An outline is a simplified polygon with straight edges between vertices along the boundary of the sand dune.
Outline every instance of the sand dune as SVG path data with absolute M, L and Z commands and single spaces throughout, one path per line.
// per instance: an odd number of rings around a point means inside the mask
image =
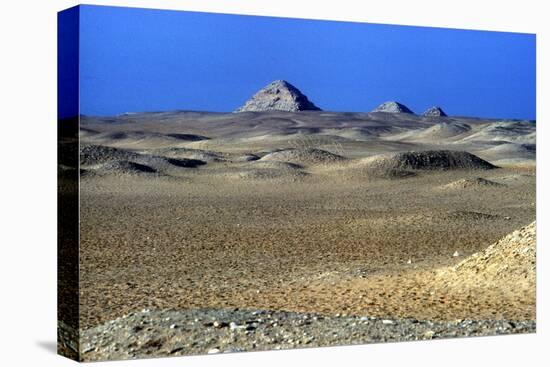
M 536 148 L 535 144 L 522 144 L 506 142 L 479 152 L 480 155 L 500 164 L 514 164 L 514 162 L 520 164 L 535 163 L 536 155 Z
M 489 124 L 477 132 L 463 139 L 466 141 L 478 140 L 479 141 L 504 141 L 520 143 L 535 144 L 535 123 L 528 121 L 498 121 Z
M 141 175 L 144 174 L 156 174 L 158 171 L 152 167 L 142 164 L 130 161 L 120 160 L 116 160 L 103 164 L 99 169 L 95 170 L 102 173 L 113 174 Z
M 110 118 L 85 117 L 82 122 L 82 137 L 85 144 L 98 144 L 132 149 L 145 148 L 154 149 L 173 147 L 182 147 L 213 151 L 233 152 L 243 145 L 242 153 L 271 148 L 316 148 L 331 151 L 330 145 L 353 145 L 352 156 L 363 150 L 367 156 L 388 151 L 384 146 L 372 152 L 372 145 L 399 143 L 410 146 L 399 150 L 425 150 L 446 144 L 457 145 L 452 149 L 469 151 L 474 154 L 495 147 L 495 142 L 508 142 L 522 144 L 535 144 L 535 123 L 530 121 L 508 121 L 436 116 L 428 118 L 404 113 L 365 113 L 312 111 L 290 112 L 283 111 L 224 113 L 174 111 L 163 113 L 141 113 Z M 526 156 L 520 158 L 533 161 L 534 157 Z M 501 158 L 498 153 L 493 159 L 497 160 Z
M 527 155 L 531 157 L 534 157 L 536 153 L 536 148 L 535 144 L 525 144 L 503 143 L 505 144 L 500 144 L 492 148 L 487 149 L 485 152 L 490 153 L 497 155 L 503 154 L 512 156 L 517 155 Z
M 384 137 L 389 140 L 396 140 L 440 144 L 453 142 L 461 138 L 471 130 L 471 126 L 465 123 L 450 121 L 452 122 L 440 122 L 436 121 L 433 125 L 423 128 L 410 130 L 408 129 L 402 132 Z
M 511 143 L 506 141 L 498 144 L 487 149 L 476 152 L 482 157 L 493 162 L 493 163 L 502 166 L 507 165 L 515 166 L 534 167 L 536 158 L 536 148 L 535 144 L 519 143 Z
M 463 134 L 471 130 L 471 128 L 468 124 L 462 123 L 439 123 L 420 132 L 416 137 L 418 139 L 445 139 L 459 135 Z

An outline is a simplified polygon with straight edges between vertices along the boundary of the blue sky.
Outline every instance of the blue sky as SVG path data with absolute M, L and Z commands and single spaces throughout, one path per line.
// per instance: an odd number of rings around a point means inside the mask
M 295 85 L 322 109 L 334 111 L 369 111 L 386 100 L 397 100 L 419 113 L 432 105 L 438 105 L 451 115 L 503 118 L 522 118 L 535 119 L 535 35 L 324 21 L 95 6 L 80 6 L 80 113 L 88 115 L 112 115 L 127 112 L 177 110 L 233 111 L 263 86 L 276 79 L 285 79 Z

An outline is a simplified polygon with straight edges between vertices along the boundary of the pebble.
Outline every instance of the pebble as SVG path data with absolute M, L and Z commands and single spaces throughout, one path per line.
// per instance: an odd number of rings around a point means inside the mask
M 448 322 L 443 322 L 407 319 L 403 320 L 376 318 L 370 316 L 322 317 L 318 315 L 287 312 L 266 311 L 264 319 L 272 319 L 264 323 L 257 323 L 258 316 L 244 310 L 208 310 L 164 311 L 154 310 L 144 318 L 141 314 L 118 318 L 114 324 L 109 322 L 82 332 L 81 343 L 85 349 L 94 351 L 82 355 L 85 361 L 112 359 L 128 359 L 141 357 L 164 356 L 172 354 L 214 354 L 226 352 L 296 347 L 300 345 L 319 346 L 333 346 L 354 343 L 363 343 L 387 341 L 400 341 L 425 339 L 534 332 L 536 325 L 535 321 L 489 321 L 455 320 Z M 152 340 L 165 339 L 166 347 L 157 350 L 136 348 L 131 345 L 141 333 L 146 333 L 147 338 Z M 185 325 L 185 334 L 183 343 L 179 336 L 174 340 L 175 333 L 167 330 L 166 317 L 170 317 L 170 327 Z M 232 330 L 248 329 L 241 332 L 217 332 L 213 325 L 221 326 L 225 325 Z M 143 320 L 148 324 L 138 335 L 132 331 L 135 326 L 139 326 Z M 308 326 L 303 323 L 306 316 L 312 321 Z M 204 320 L 213 321 L 206 327 Z M 204 321 L 193 323 L 194 319 Z M 220 320 L 233 320 L 228 323 Z
M 426 331 L 423 335 L 424 337 L 429 339 L 433 338 L 433 337 L 435 334 L 435 332 L 431 330 Z
M 238 324 L 234 322 L 230 322 L 229 325 L 230 330 L 235 330 L 244 329 L 248 326 L 244 325 L 238 325 Z
M 88 346 L 81 352 L 84 353 L 88 353 L 95 350 L 97 349 L 93 346 Z
M 183 344 L 182 346 L 180 343 L 177 343 L 170 351 L 171 354 L 173 354 L 181 351 L 184 350 Z

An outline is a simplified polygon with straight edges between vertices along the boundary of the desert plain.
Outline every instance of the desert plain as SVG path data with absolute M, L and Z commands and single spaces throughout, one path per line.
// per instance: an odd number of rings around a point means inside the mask
M 478 335 L 535 331 L 535 215 L 536 211 L 535 122 L 381 112 L 357 113 L 314 111 L 248 111 L 233 113 L 177 111 L 122 114 L 114 117 L 80 117 L 80 157 L 80 351 L 83 360 L 206 353 Z M 109 329 L 107 340 L 100 336 Z

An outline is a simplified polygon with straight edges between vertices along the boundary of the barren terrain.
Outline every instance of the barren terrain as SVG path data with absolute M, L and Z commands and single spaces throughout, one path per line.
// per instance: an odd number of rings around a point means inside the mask
M 81 327 L 86 330 L 142 309 L 188 311 L 198 310 L 263 310 L 335 317 L 373 317 L 449 323 L 458 319 L 526 322 L 535 320 L 534 225 L 524 253 L 533 257 L 515 262 L 512 255 L 501 259 L 513 259 L 495 275 L 491 267 L 458 264 L 535 220 L 535 122 L 443 117 L 421 117 L 402 113 L 270 112 L 229 113 L 174 112 L 129 114 L 107 118 L 82 116 L 80 134 L 80 214 L 80 257 Z M 207 351 L 183 345 L 177 354 Z M 93 354 L 101 350 L 100 344 L 89 347 Z M 240 346 L 228 344 L 228 349 L 239 350 Z

